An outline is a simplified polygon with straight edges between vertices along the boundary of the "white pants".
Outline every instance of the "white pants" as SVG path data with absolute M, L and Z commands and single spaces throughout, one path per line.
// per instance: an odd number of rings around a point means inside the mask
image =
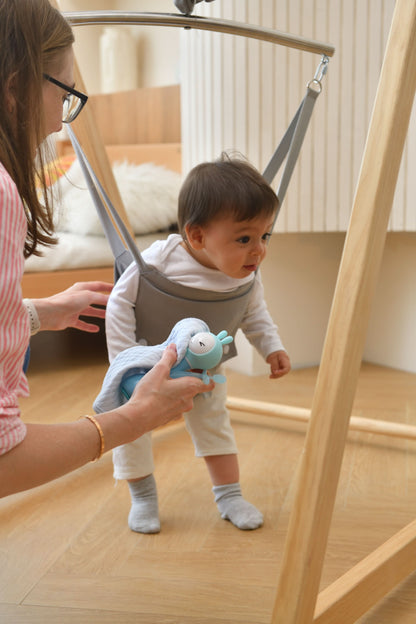
M 199 457 L 215 455 L 237 454 L 235 437 L 232 429 L 228 412 L 225 406 L 227 393 L 226 388 L 226 383 L 217 384 L 212 392 L 195 396 L 193 410 L 184 414 L 186 427 L 191 436 L 195 449 L 195 455 Z M 151 433 L 147 433 L 131 443 L 116 447 L 113 451 L 114 479 L 133 479 L 146 476 L 154 472 L 154 466 Z

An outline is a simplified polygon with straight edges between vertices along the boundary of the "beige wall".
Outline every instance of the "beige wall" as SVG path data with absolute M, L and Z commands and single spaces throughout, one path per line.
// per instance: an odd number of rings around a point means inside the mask
M 266 299 L 271 315 L 278 326 L 282 340 L 291 358 L 293 368 L 299 368 L 317 365 L 320 359 L 327 322 L 344 239 L 342 232 L 332 234 L 274 234 L 270 241 L 267 255 L 261 269 Z M 238 357 L 230 362 L 230 367 L 241 372 L 248 372 L 252 374 L 260 374 L 268 372 L 268 367 L 255 352 L 248 347 L 248 343 L 241 334 L 237 337 Z
M 289 354 L 295 369 L 319 364 L 344 242 L 344 235 L 340 233 L 321 234 L 274 234 L 270 242 L 268 254 L 262 266 L 262 274 L 268 308 L 279 328 L 282 339 Z M 376 293 L 373 302 L 363 357 L 365 361 L 416 373 L 416 233 L 388 233 Z M 231 368 L 254 375 L 266 373 L 269 369 L 240 334 L 238 340 L 239 355 L 228 363 Z
M 378 286 L 373 304 L 365 350 L 365 360 L 416 373 L 416 233 L 389 233 L 387 239 Z

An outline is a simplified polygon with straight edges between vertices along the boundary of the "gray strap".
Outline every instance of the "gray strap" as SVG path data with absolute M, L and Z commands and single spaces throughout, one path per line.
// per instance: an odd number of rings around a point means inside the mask
M 263 173 L 263 176 L 269 185 L 272 183 L 289 150 L 291 141 L 297 124 L 304 101 L 303 99 L 298 109 L 290 124 L 270 160 Z
M 301 147 L 308 127 L 315 103 L 320 91 L 312 88 L 308 85 L 306 94 L 302 102 L 264 172 L 263 176 L 270 185 L 287 155 L 286 164 L 278 187 L 277 194 L 279 201 L 279 207 L 275 218 L 275 222 L 281 207 L 300 152 Z
M 85 178 L 89 190 L 105 233 L 113 253 L 117 265 L 116 270 L 120 274 L 134 259 L 141 270 L 147 268 L 143 260 L 134 240 L 100 182 L 92 168 L 82 148 L 71 127 L 68 124 L 68 133 Z M 125 242 L 123 242 L 110 217 L 109 212 L 110 212 Z

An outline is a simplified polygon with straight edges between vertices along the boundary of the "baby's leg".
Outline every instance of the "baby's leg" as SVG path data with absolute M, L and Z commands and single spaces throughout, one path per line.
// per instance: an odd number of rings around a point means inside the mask
M 263 523 L 263 517 L 260 511 L 253 505 L 243 498 L 239 481 L 239 471 L 237 455 L 235 454 L 226 455 L 208 456 L 204 457 L 206 463 L 212 480 L 215 499 L 222 518 L 230 521 L 238 528 L 242 530 L 251 530 L 259 528 Z
M 154 469 L 151 435 L 147 434 L 131 443 L 117 447 L 113 451 L 114 478 L 127 480 L 131 496 L 131 507 L 128 518 L 128 524 L 131 530 L 142 533 L 156 533 L 160 531 L 160 525 L 158 509 L 158 500 L 155 480 L 153 475 Z
M 228 484 L 238 482 L 239 480 L 239 469 L 238 458 L 236 452 L 231 454 L 209 455 L 204 457 L 210 476 L 213 486 Z
M 156 484 L 153 473 L 141 479 L 133 480 L 128 480 L 132 503 L 128 518 L 128 525 L 132 531 L 149 534 L 160 532 L 160 523 L 158 509 L 158 501 Z
M 263 525 L 263 516 L 256 508 L 242 497 L 239 481 L 239 470 L 235 437 L 231 425 L 228 412 L 225 406 L 226 400 L 226 384 L 217 384 L 211 393 L 199 395 L 194 399 L 194 409 L 184 415 L 187 428 L 192 437 L 197 457 L 204 457 L 211 477 L 216 502 L 222 517 L 229 520 L 240 529 L 255 529 Z

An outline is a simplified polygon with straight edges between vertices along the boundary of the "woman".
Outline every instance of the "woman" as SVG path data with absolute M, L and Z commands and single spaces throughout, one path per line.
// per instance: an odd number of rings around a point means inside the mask
M 175 346 L 168 347 L 158 365 L 142 380 L 129 402 L 117 409 L 95 416 L 89 415 L 75 422 L 56 425 L 24 424 L 20 417 L 18 396 L 28 396 L 28 384 L 22 369 L 31 334 L 40 328 L 52 330 L 73 327 L 86 331 L 98 331 L 96 325 L 80 320 L 80 316 L 103 317 L 104 311 L 93 306 L 105 306 L 111 286 L 100 282 L 79 284 L 53 297 L 22 302 L 21 285 L 24 257 L 39 253 L 39 245 L 54 245 L 52 210 L 47 198 L 42 151 L 39 147 L 48 135 L 61 129 L 63 121 L 72 122 L 88 99 L 74 89 L 73 68 L 73 33 L 63 16 L 45 0 L 0 0 L 0 332 L 0 496 L 30 488 L 58 477 L 100 457 L 102 453 L 124 443 L 129 442 L 191 409 L 195 394 L 212 389 L 197 378 L 169 379 L 169 372 L 176 359 Z M 37 197 L 39 185 L 42 193 L 42 201 Z

